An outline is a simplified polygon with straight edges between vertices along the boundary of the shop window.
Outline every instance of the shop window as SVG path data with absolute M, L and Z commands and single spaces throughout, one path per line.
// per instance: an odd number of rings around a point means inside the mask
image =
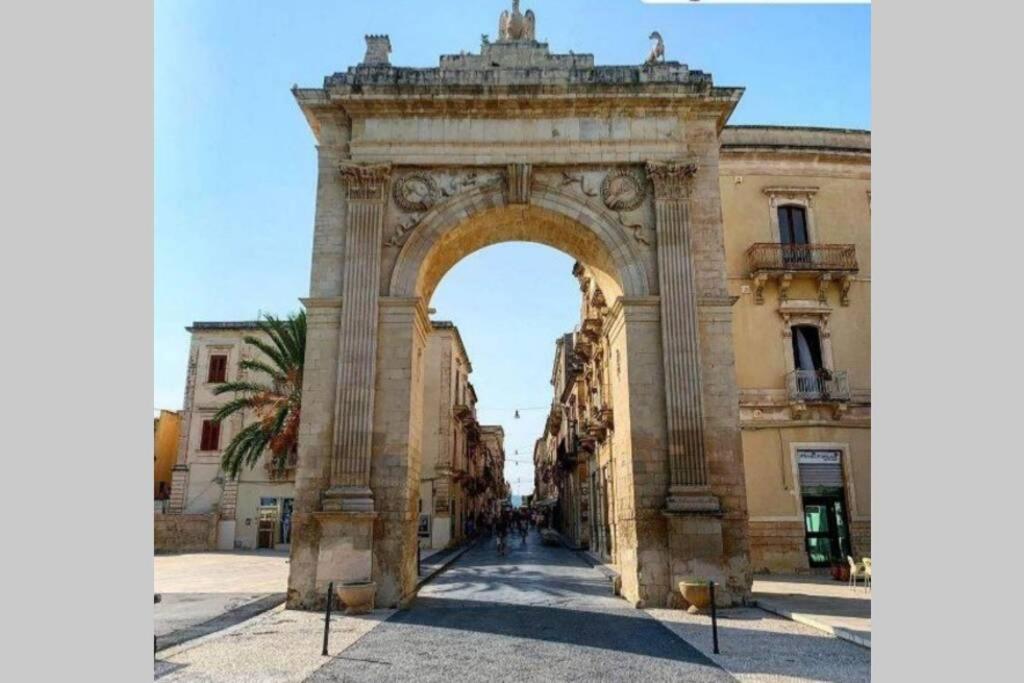
M 227 359 L 226 355 L 219 354 L 215 355 L 211 355 L 209 359 L 209 369 L 207 382 L 211 383 L 222 383 L 226 381 Z
M 213 420 L 204 420 L 202 423 L 202 431 L 200 449 L 202 451 L 215 451 L 219 449 L 220 431 L 220 423 Z

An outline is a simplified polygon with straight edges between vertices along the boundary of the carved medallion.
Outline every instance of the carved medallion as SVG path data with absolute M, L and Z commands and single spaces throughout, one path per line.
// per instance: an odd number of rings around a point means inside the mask
M 630 211 L 640 207 L 646 195 L 646 188 L 644 183 L 634 172 L 624 169 L 617 169 L 609 172 L 602 183 L 601 188 L 601 196 L 603 201 L 608 208 L 617 211 Z
M 436 182 L 428 175 L 420 173 L 415 173 L 398 177 L 393 184 L 393 197 L 397 205 L 402 209 L 409 212 L 420 212 L 427 211 L 437 200 L 439 191 Z

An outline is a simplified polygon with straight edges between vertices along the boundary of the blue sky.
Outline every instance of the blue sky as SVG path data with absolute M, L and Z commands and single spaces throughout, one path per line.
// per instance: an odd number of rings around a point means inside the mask
M 154 408 L 181 408 L 189 339 L 184 327 L 194 320 L 251 320 L 260 310 L 283 314 L 297 309 L 308 288 L 316 175 L 315 141 L 289 92 L 290 85 L 320 86 L 324 76 L 359 62 L 365 52 L 364 33 L 389 33 L 393 65 L 436 66 L 439 54 L 478 50 L 481 33 L 496 37 L 498 15 L 511 3 L 504 0 L 380 0 L 376 2 L 243 2 L 236 0 L 160 0 L 155 5 L 155 231 Z M 664 35 L 667 58 L 713 74 L 716 83 L 747 88 L 730 123 L 870 128 L 870 6 L 643 5 L 639 0 L 524 0 L 523 7 L 537 14 L 537 39 L 548 41 L 553 52 L 593 52 L 598 64 L 636 64 L 645 58 L 652 29 Z M 578 294 L 569 257 L 544 246 L 512 243 L 491 247 L 465 258 L 444 278 L 432 302 L 437 317 L 458 323 L 474 367 L 472 379 L 480 397 L 480 419 L 505 426 L 508 458 L 523 460 L 505 470 L 517 494 L 532 489 L 531 445 L 542 429 L 544 410 L 528 410 L 551 402 L 549 376 L 556 336 L 577 324 Z M 518 406 L 523 418 L 511 419 Z

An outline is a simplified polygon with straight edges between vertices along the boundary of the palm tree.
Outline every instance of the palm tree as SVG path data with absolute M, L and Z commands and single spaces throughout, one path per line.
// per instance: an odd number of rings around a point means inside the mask
M 268 448 L 273 455 L 273 466 L 279 471 L 284 469 L 290 455 L 296 452 L 301 405 L 301 395 L 306 339 L 306 316 L 304 311 L 283 319 L 267 314 L 256 324 L 269 340 L 253 336 L 245 336 L 244 341 L 262 351 L 266 359 L 246 359 L 240 362 L 240 368 L 264 376 L 258 381 L 243 380 L 221 384 L 214 389 L 214 394 L 234 393 L 235 397 L 216 412 L 213 419 L 219 422 L 241 411 L 249 411 L 257 418 L 235 435 L 224 451 L 221 464 L 222 469 L 232 478 L 236 478 L 242 466 L 254 467 Z

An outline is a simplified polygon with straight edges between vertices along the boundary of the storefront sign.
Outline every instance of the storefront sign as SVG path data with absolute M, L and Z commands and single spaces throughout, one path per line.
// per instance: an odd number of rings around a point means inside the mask
M 798 452 L 798 460 L 799 464 L 829 464 L 836 465 L 840 463 L 840 452 L 832 450 L 824 451 L 808 451 L 802 450 Z

